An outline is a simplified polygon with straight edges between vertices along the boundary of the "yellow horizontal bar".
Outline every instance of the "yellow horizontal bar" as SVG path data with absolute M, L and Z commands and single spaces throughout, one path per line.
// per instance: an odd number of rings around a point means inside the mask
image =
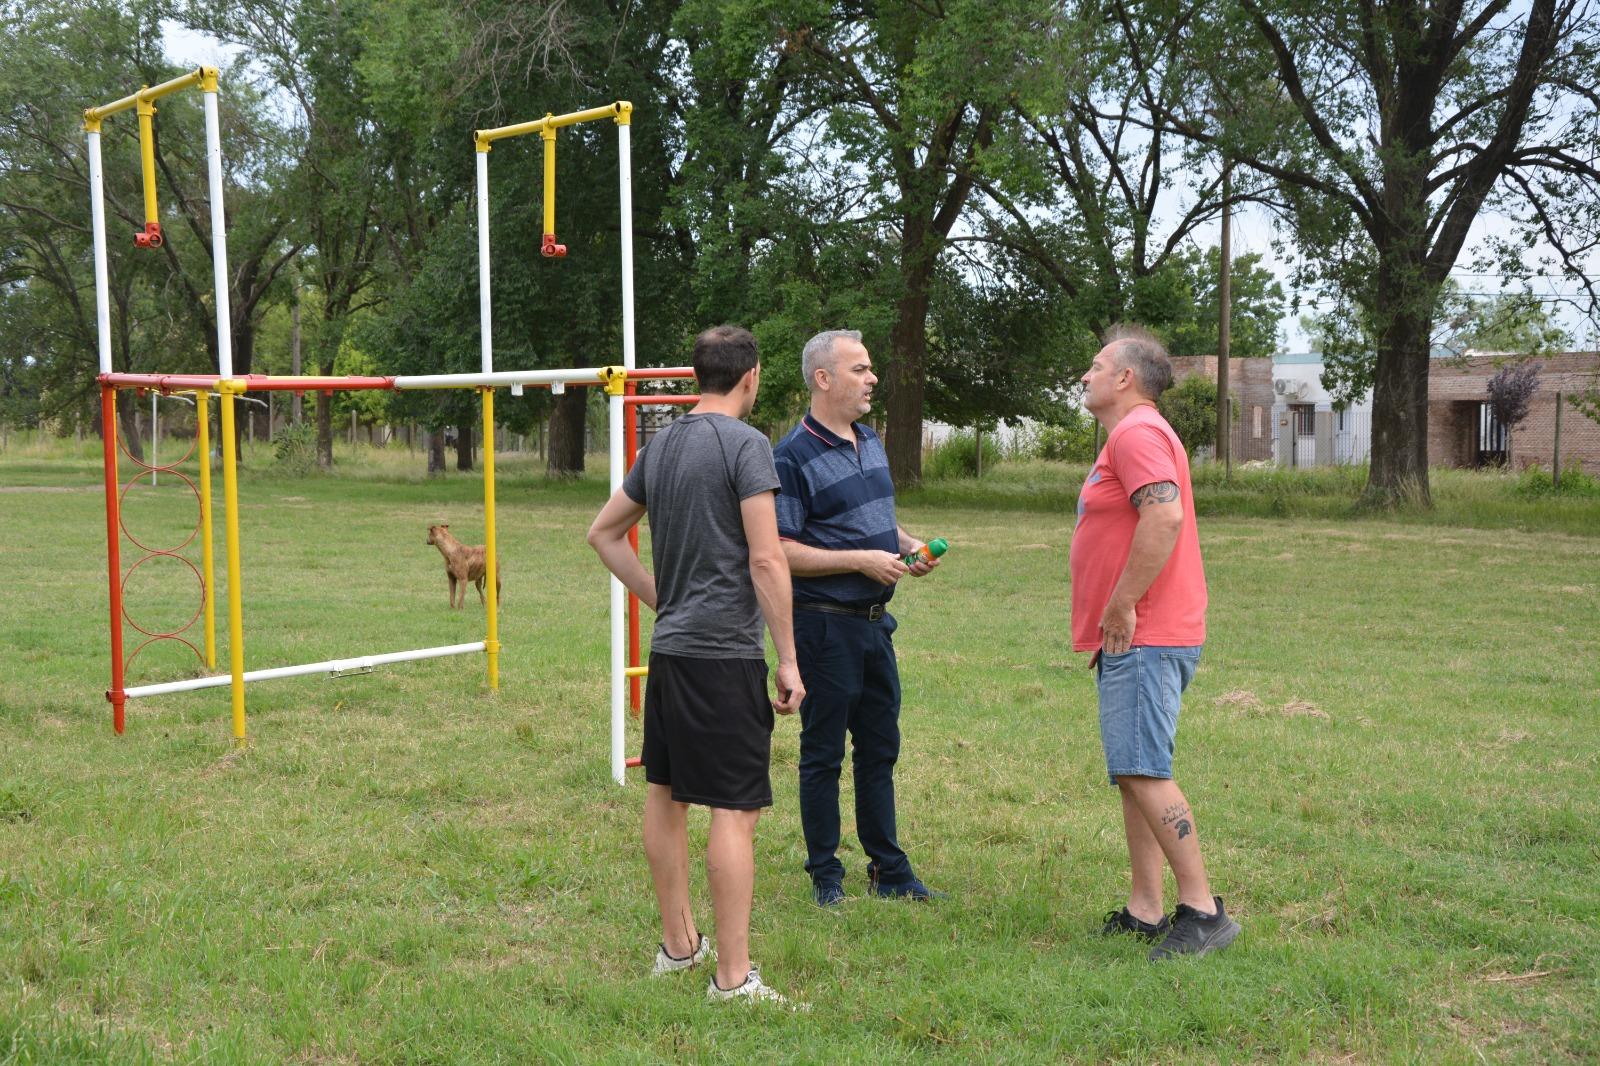
M 493 141 L 542 132 L 547 129 L 554 129 L 586 122 L 607 119 L 617 120 L 621 116 L 631 114 L 632 104 L 627 101 L 618 101 L 614 103 L 558 116 L 548 116 L 532 121 L 490 129 L 483 129 L 475 131 L 475 140 L 480 151 L 487 151 L 489 144 Z
M 648 676 L 649 669 L 646 665 L 639 667 L 629 667 L 625 668 L 624 673 L 625 677 L 644 677 Z
M 141 101 L 152 101 L 193 86 L 207 86 L 209 91 L 214 91 L 218 70 L 212 67 L 200 67 L 189 73 L 152 87 L 145 87 L 135 93 L 103 106 L 86 109 L 84 113 L 86 124 L 97 124 L 106 117 L 133 108 Z

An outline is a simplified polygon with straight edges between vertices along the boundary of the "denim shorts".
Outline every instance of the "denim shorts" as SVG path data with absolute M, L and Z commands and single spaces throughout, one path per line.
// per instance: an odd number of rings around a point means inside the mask
M 1114 785 L 1119 775 L 1171 779 L 1173 754 L 1182 694 L 1193 677 L 1201 655 L 1201 646 L 1180 647 L 1136 646 L 1119 655 L 1099 655 L 1097 666 L 1100 732 L 1110 779 Z

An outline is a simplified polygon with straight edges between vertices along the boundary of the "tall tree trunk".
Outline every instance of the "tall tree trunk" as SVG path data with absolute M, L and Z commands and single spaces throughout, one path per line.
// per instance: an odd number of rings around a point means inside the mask
M 427 472 L 430 477 L 443 475 L 446 468 L 446 447 L 445 436 L 442 429 L 424 430 L 426 436 Z
M 927 321 L 930 286 L 934 262 L 927 250 L 926 222 L 913 218 L 907 220 L 901 252 L 906 288 L 896 303 L 896 316 L 891 332 L 892 353 L 888 368 L 889 387 L 886 401 L 887 421 L 886 451 L 893 483 L 900 489 L 916 487 L 921 479 L 922 425 L 926 385 Z
M 471 471 L 474 467 L 475 429 L 474 422 L 468 417 L 457 424 L 457 469 L 461 471 Z
M 892 478 L 897 489 L 906 489 L 920 485 L 921 471 L 923 415 L 926 384 L 926 321 L 929 299 L 924 279 L 920 291 L 909 291 L 897 302 L 896 317 L 891 336 L 893 355 L 889 369 L 890 389 L 886 404 L 887 422 L 886 450 Z
M 1374 376 L 1370 473 L 1363 500 L 1370 506 L 1384 507 L 1405 504 L 1431 505 L 1428 477 L 1428 388 L 1431 322 L 1416 299 L 1393 291 L 1386 293 L 1381 283 L 1377 297 L 1379 321 L 1387 323 L 1380 334 Z
M 586 389 L 569 389 L 561 396 L 556 398 L 549 420 L 549 438 L 547 472 L 550 476 L 575 477 L 583 472 L 585 463 Z
M 332 416 L 333 396 L 324 392 L 318 392 L 316 399 L 316 417 L 317 437 L 316 450 L 318 466 L 324 471 L 330 471 L 333 464 L 333 448 Z M 319 369 L 319 373 L 326 375 L 327 371 Z
M 136 461 L 142 462 L 144 458 L 142 442 L 137 423 L 137 411 L 134 399 L 134 393 L 130 390 L 119 390 L 117 401 L 117 418 L 122 444 Z

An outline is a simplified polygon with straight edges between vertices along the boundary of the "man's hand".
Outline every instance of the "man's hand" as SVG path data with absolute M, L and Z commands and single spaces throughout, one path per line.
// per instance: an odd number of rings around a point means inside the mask
M 1100 628 L 1102 635 L 1102 652 L 1107 655 L 1117 655 L 1125 653 L 1131 648 L 1136 622 L 1136 612 L 1133 604 L 1121 605 L 1114 599 L 1107 605 L 1100 622 Z
M 772 702 L 773 710 L 780 715 L 790 715 L 796 711 L 805 697 L 805 690 L 796 664 L 779 662 L 775 683 L 779 699 Z
M 929 573 L 940 564 L 941 559 L 937 557 L 925 561 L 919 556 L 918 561 L 910 566 L 909 574 L 914 577 L 921 577 Z M 920 550 L 924 545 L 919 543 L 914 550 Z
M 882 585 L 891 586 L 897 583 L 899 579 L 911 571 L 899 556 L 889 552 L 870 550 L 862 551 L 863 558 L 859 569 L 861 573 Z

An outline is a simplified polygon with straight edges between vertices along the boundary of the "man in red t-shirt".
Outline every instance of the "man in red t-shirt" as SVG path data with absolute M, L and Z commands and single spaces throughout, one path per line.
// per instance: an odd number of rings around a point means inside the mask
M 1158 340 L 1141 328 L 1124 326 L 1113 329 L 1083 378 L 1086 407 L 1107 430 L 1107 440 L 1081 490 L 1070 554 L 1073 650 L 1094 652 L 1101 736 L 1111 781 L 1119 787 L 1133 880 L 1127 905 L 1106 915 L 1105 934 L 1131 933 L 1157 943 L 1149 955 L 1152 960 L 1222 949 L 1241 931 L 1211 891 L 1200 852 L 1194 816 L 1171 771 L 1181 694 L 1194 675 L 1205 638 L 1206 585 L 1199 546 L 1188 463 L 1182 444 L 1154 404 L 1173 379 L 1170 360 Z M 1169 919 L 1163 905 L 1163 860 L 1173 868 L 1180 901 Z

